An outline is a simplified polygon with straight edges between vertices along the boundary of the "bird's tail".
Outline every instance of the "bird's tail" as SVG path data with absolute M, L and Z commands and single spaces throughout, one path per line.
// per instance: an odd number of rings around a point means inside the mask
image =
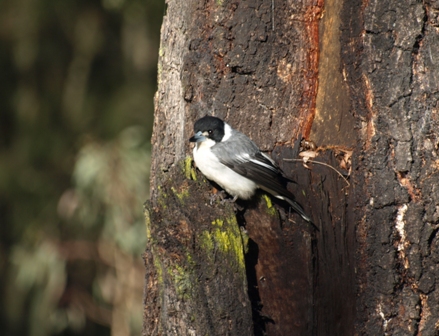
M 318 227 L 314 224 L 310 218 L 305 212 L 303 208 L 296 202 L 294 200 L 294 196 L 285 188 L 279 183 L 274 183 L 271 180 L 272 184 L 269 187 L 265 185 L 259 185 L 260 188 L 266 191 L 272 195 L 277 198 L 285 201 L 290 204 L 290 205 L 294 210 L 296 212 L 306 221 L 312 225 L 318 231 L 319 231 Z
M 314 224 L 310 218 L 305 212 L 304 210 L 298 203 L 291 199 L 283 196 L 278 195 L 280 196 L 274 196 L 287 202 L 288 202 L 295 212 L 297 212 L 302 218 L 313 226 L 318 231 L 319 231 L 318 227 Z

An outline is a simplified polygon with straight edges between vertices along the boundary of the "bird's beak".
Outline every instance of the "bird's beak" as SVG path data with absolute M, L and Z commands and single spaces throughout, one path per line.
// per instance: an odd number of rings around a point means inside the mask
M 201 131 L 198 131 L 198 132 L 188 140 L 191 142 L 201 142 L 206 140 L 207 138 L 203 135 Z

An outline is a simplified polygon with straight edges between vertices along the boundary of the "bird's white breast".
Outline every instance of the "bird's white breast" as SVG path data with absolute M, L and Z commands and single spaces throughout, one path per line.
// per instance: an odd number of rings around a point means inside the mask
M 216 156 L 212 153 L 211 148 L 216 143 L 210 139 L 206 141 L 200 142 L 194 147 L 193 153 L 195 162 L 200 171 L 210 180 L 214 181 L 223 188 L 230 194 L 233 196 L 237 196 L 242 199 L 249 199 L 254 193 L 258 186 L 252 181 L 238 174 L 220 162 Z

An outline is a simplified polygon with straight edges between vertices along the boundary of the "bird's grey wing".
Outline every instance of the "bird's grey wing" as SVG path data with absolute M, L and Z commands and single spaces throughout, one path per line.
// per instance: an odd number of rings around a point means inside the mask
M 295 198 L 283 185 L 280 179 L 280 171 L 273 161 L 267 156 L 260 152 L 257 146 L 251 140 L 241 133 L 236 132 L 232 139 L 217 144 L 211 148 L 212 152 L 219 158 L 220 162 L 239 174 L 255 182 L 263 189 L 275 195 L 280 195 L 289 198 Z
M 235 135 L 232 140 L 228 140 L 214 145 L 211 149 L 221 162 L 235 172 L 253 181 L 258 184 L 260 188 L 268 192 L 274 196 L 288 202 L 296 212 L 298 212 L 304 219 L 312 224 L 311 220 L 306 214 L 303 209 L 298 203 L 294 201 L 294 195 L 286 189 L 284 185 L 281 181 L 281 173 L 279 169 L 269 157 L 259 151 L 258 147 L 248 138 L 244 135 L 237 132 L 239 136 Z

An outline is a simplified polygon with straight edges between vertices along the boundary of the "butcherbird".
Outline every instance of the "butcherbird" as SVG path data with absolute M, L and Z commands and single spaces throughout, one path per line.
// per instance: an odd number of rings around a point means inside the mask
M 234 197 L 234 201 L 238 198 L 246 200 L 251 199 L 258 187 L 277 198 L 285 201 L 306 221 L 315 226 L 300 205 L 294 201 L 294 195 L 286 189 L 281 181 L 281 171 L 270 157 L 260 151 L 257 145 L 244 134 L 234 129 L 228 124 L 219 118 L 211 116 L 206 116 L 196 121 L 194 125 L 194 134 L 188 141 L 196 143 L 193 152 L 194 160 L 198 168 L 208 179 L 213 181 Z

